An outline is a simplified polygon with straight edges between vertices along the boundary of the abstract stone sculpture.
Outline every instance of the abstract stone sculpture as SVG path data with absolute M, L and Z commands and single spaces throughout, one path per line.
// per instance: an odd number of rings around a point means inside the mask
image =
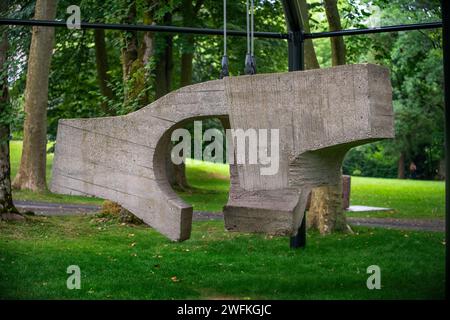
M 117 202 L 148 224 L 172 240 L 181 241 L 190 238 L 192 218 L 192 207 L 179 198 L 169 185 L 166 174 L 167 151 L 172 131 L 189 121 L 213 117 L 229 122 L 232 128 L 279 129 L 280 143 L 280 160 L 278 174 L 261 176 L 258 164 L 230 165 L 231 184 L 228 204 L 224 207 L 225 225 L 228 230 L 286 235 L 295 235 L 302 221 L 308 195 L 313 187 L 335 183 L 340 179 L 342 162 L 347 151 L 352 147 L 385 138 L 393 138 L 393 125 L 392 96 L 388 70 L 374 64 L 341 66 L 327 69 L 233 77 L 188 86 L 168 94 L 146 107 L 124 116 L 87 119 L 63 120 L 59 121 L 51 190 L 58 193 L 95 196 Z

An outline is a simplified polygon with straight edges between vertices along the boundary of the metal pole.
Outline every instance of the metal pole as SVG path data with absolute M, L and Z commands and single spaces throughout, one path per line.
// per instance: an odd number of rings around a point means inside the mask
M 217 29 L 186 27 L 167 26 L 155 25 L 143 25 L 109 24 L 81 22 L 80 27 L 83 29 L 103 29 L 133 31 L 148 31 L 186 34 L 209 35 L 223 35 L 223 30 Z M 375 28 L 355 29 L 342 30 L 329 32 L 311 33 L 303 33 L 303 39 L 313 39 L 331 37 L 343 36 L 360 35 L 376 33 L 393 32 L 426 29 L 442 28 L 442 22 L 432 22 L 430 23 L 408 24 L 404 25 L 388 26 Z M 66 27 L 66 21 L 40 20 L 28 20 L 0 18 L 0 25 L 40 26 Z M 254 32 L 255 37 L 278 39 L 288 39 L 289 34 L 272 32 Z M 238 36 L 245 37 L 247 32 L 236 30 L 228 30 L 227 34 L 233 36 Z
M 444 106 L 445 110 L 444 117 L 445 121 L 444 128 L 445 136 L 444 134 L 445 142 L 445 185 L 446 217 L 445 221 L 446 229 L 446 264 L 445 281 L 448 285 L 449 273 L 449 244 L 448 246 L 449 232 L 450 206 L 450 130 L 449 126 L 450 118 L 450 26 L 449 28 L 450 20 L 450 1 L 446 0 L 441 0 L 442 17 L 443 25 L 443 48 L 444 80 Z M 448 297 L 447 284 L 445 287 L 445 296 Z
M 139 24 L 135 25 L 119 24 L 109 24 L 95 23 L 81 22 L 80 25 L 81 29 L 104 29 L 130 31 L 141 31 L 160 32 L 184 34 L 209 35 L 214 35 L 223 36 L 224 31 L 219 29 L 200 28 L 188 27 L 165 26 L 159 25 L 147 25 Z M 38 26 L 61 27 L 67 27 L 66 22 L 65 21 L 43 20 L 32 20 L 10 19 L 6 19 L 0 18 L 0 25 Z M 253 36 L 261 38 L 282 39 L 287 39 L 289 34 L 272 32 L 255 32 Z M 247 35 L 246 31 L 232 30 L 227 30 L 227 35 L 232 36 L 246 37 Z
M 431 22 L 429 23 L 407 24 L 391 26 L 386 26 L 373 28 L 353 29 L 342 30 L 325 32 L 313 33 L 305 33 L 304 36 L 305 39 L 312 39 L 332 37 L 360 35 L 369 34 L 389 32 L 409 31 L 414 30 L 429 29 L 442 28 L 442 22 Z

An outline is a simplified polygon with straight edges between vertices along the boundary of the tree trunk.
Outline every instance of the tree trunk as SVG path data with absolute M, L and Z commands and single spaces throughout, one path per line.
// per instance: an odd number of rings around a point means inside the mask
M 94 29 L 94 39 L 95 45 L 96 61 L 97 75 L 100 91 L 103 97 L 107 98 L 108 100 L 112 100 L 114 97 L 112 89 L 108 85 L 109 80 L 108 71 L 108 60 L 105 41 L 105 33 L 103 29 Z M 115 111 L 110 109 L 107 102 L 105 100 L 102 104 L 102 109 L 106 115 L 115 115 Z
M 178 165 L 174 164 L 171 160 L 171 156 L 172 146 L 170 143 L 167 149 L 166 164 L 166 175 L 170 184 L 174 187 L 182 190 L 186 190 L 189 186 L 187 180 L 185 166 L 184 162 Z
M 337 5 L 337 0 L 325 0 L 324 2 L 326 14 L 329 26 L 329 31 L 337 31 L 342 29 L 341 24 L 340 17 Z M 343 37 L 331 37 L 330 40 L 331 44 L 332 56 L 332 66 L 342 65 L 346 63 L 346 50 L 344 41 Z
M 316 69 L 320 68 L 320 67 L 314 47 L 312 39 L 307 39 L 304 43 L 304 59 L 305 69 Z M 304 33 L 310 33 L 309 19 L 308 6 L 306 0 L 299 0 L 300 10 L 302 14 Z
M 342 206 L 342 182 L 334 185 L 321 186 L 313 189 L 311 196 L 311 204 L 307 219 L 308 226 L 311 228 L 316 229 L 322 234 L 328 234 L 337 231 L 345 231 L 347 228 L 346 218 Z
M 342 181 L 336 185 L 331 185 L 319 187 L 312 190 L 311 197 L 311 203 L 307 218 L 307 223 L 310 228 L 317 229 L 322 234 L 331 233 L 337 231 L 345 231 L 348 229 L 342 203 Z M 340 18 L 337 6 L 337 0 L 325 0 L 325 8 L 330 31 L 341 30 Z M 345 64 L 345 46 L 342 37 L 335 38 L 331 38 L 332 50 L 332 66 Z
M 194 56 L 193 52 L 183 52 L 181 58 L 181 71 L 180 86 L 183 87 L 191 84 L 192 82 L 193 68 L 193 56 Z M 193 38 L 189 37 L 190 39 L 185 40 L 189 42 L 189 46 L 193 47 L 194 43 Z
M 402 152 L 401 151 L 400 156 L 398 161 L 398 165 L 397 178 L 400 179 L 405 179 L 405 154 Z
M 194 37 L 191 35 L 186 35 L 183 39 L 182 51 L 181 60 L 181 72 L 180 85 L 181 87 L 192 84 L 193 61 L 194 45 Z M 186 27 L 192 27 L 195 13 L 194 14 L 193 0 L 182 0 L 182 9 L 183 25 Z
M 133 63 L 137 60 L 138 56 L 138 46 L 137 31 L 125 31 L 124 34 L 124 45 L 121 52 L 122 58 L 122 64 L 123 80 L 125 84 L 128 81 L 132 72 Z M 127 0 L 126 3 L 128 7 L 128 12 L 126 17 L 123 21 L 123 23 L 128 24 L 136 24 L 136 2 L 133 0 Z
M 162 47 L 161 46 L 157 54 L 156 77 L 156 82 L 155 95 L 157 99 L 163 96 L 171 91 L 172 85 L 173 59 L 173 35 L 169 34 L 164 34 L 160 36 L 159 41 Z M 172 13 L 166 13 L 163 19 L 163 23 L 166 25 L 171 25 L 172 21 Z
M 142 61 L 139 58 L 139 50 L 138 35 L 137 31 L 128 31 L 123 34 L 124 44 L 122 50 L 122 60 L 124 91 L 124 102 L 125 106 L 130 106 L 134 107 L 133 103 L 138 96 L 141 97 L 138 106 L 139 107 L 146 105 L 148 101 L 146 101 L 146 96 L 140 95 L 145 88 L 145 84 L 144 73 L 140 71 L 143 67 Z M 136 2 L 135 0 L 128 0 L 126 1 L 128 13 L 125 19 L 123 19 L 123 23 L 130 24 L 135 24 L 137 15 Z M 134 110 L 134 108 L 130 110 Z
M 23 149 L 19 171 L 13 183 L 13 187 L 21 189 L 29 189 L 33 191 L 41 191 L 46 190 L 46 164 L 47 120 L 48 88 L 49 74 L 54 38 L 54 27 L 33 27 L 31 44 L 29 55 L 24 107 L 25 111 L 24 134 Z M 37 0 L 35 10 L 35 14 L 34 18 L 40 20 L 54 20 L 56 14 L 57 0 Z
M 143 38 L 141 50 L 142 54 L 142 63 L 144 67 L 147 66 L 151 58 L 154 54 L 154 32 L 145 32 Z M 144 13 L 144 24 L 148 25 L 152 25 L 154 22 L 154 16 L 155 0 L 147 0 L 147 8 Z M 149 71 L 146 71 L 145 75 L 148 80 L 151 75 Z
M 12 198 L 10 171 L 10 154 L 9 150 L 10 128 L 10 116 L 8 100 L 8 74 L 7 70 L 8 38 L 7 27 L 3 25 L 0 29 L 2 36 L 0 40 L 0 74 L 3 75 L 0 79 L 0 219 L 5 219 L 13 218 L 17 215 L 18 217 L 18 212 L 13 203 Z M 6 16 L 5 12 L 8 8 L 8 1 L 2 1 L 0 4 L 0 14 Z

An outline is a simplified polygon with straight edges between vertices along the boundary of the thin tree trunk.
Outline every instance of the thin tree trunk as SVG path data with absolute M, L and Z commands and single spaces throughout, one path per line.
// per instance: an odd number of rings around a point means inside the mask
M 51 60 L 54 38 L 54 27 L 33 27 L 31 44 L 28 63 L 27 78 L 25 93 L 25 100 L 24 107 L 25 111 L 24 134 L 23 149 L 19 171 L 13 182 L 14 187 L 20 189 L 29 189 L 33 191 L 41 191 L 46 190 L 46 159 L 47 125 L 48 83 Z M 56 14 L 57 0 L 37 0 L 35 10 L 35 14 L 34 18 L 40 20 L 54 20 Z
M 194 37 L 191 35 L 185 35 L 183 41 L 181 60 L 181 70 L 180 85 L 181 87 L 192 84 L 193 61 L 194 43 Z M 182 7 L 183 25 L 186 27 L 193 27 L 194 15 L 193 0 L 182 0 Z
M 343 65 L 346 63 L 346 50 L 344 40 L 342 36 L 340 37 L 332 37 L 330 38 L 332 54 L 332 66 Z M 337 0 L 324 0 L 325 9 L 330 31 L 337 31 L 342 29 L 341 24 L 340 17 L 337 5 Z
M 155 95 L 157 99 L 163 96 L 171 91 L 172 87 L 173 58 L 173 35 L 169 34 L 161 35 L 160 41 L 162 45 L 157 55 L 156 78 L 156 82 Z M 163 23 L 166 25 L 171 25 L 172 21 L 172 13 L 166 13 L 163 19 Z
M 112 89 L 108 86 L 109 80 L 108 72 L 109 68 L 108 64 L 108 60 L 105 41 L 105 31 L 102 29 L 94 29 L 94 36 L 96 59 L 97 77 L 99 85 L 100 91 L 103 97 L 107 98 L 109 100 L 113 100 L 114 96 Z M 105 114 L 110 115 L 115 115 L 115 111 L 109 108 L 107 102 L 102 102 L 102 108 Z
M 193 52 L 183 52 L 181 58 L 181 71 L 180 86 L 183 87 L 191 84 L 192 82 L 193 70 L 193 56 L 194 56 Z M 192 39 L 187 39 L 186 41 L 190 42 L 189 45 L 193 47 L 194 43 L 192 37 L 188 37 Z
M 155 36 L 153 32 L 145 32 L 143 38 L 141 52 L 142 50 L 142 63 L 144 67 L 147 66 L 151 59 L 154 55 L 154 38 Z M 144 24 L 148 25 L 152 25 L 154 22 L 154 11 L 156 6 L 158 2 L 154 0 L 147 0 L 147 7 L 144 13 Z M 150 78 L 151 74 L 147 71 L 146 75 L 147 80 Z
M 312 39 L 307 39 L 304 43 L 304 57 L 305 69 L 316 69 L 320 68 L 320 67 L 314 47 Z M 310 33 L 309 17 L 308 6 L 306 0 L 299 0 L 300 9 L 302 14 L 304 33 Z
M 4 76 L 0 78 L 0 219 L 13 218 L 19 213 L 13 204 L 12 197 L 10 170 L 10 153 L 9 149 L 10 129 L 10 120 L 8 98 L 7 53 L 8 55 L 8 36 L 7 27 L 3 25 L 0 29 L 2 36 L 0 40 L 0 74 Z M 4 15 L 8 7 L 8 1 L 2 1 L 0 4 L 0 14 Z
M 398 162 L 397 178 L 400 179 L 405 179 L 405 154 L 402 152 L 401 151 L 400 156 Z
M 143 72 L 141 77 L 134 77 L 135 73 L 142 68 L 142 63 L 139 59 L 139 52 L 138 35 L 137 31 L 128 31 L 123 34 L 124 45 L 122 49 L 122 60 L 124 91 L 124 102 L 125 106 L 129 105 L 142 91 L 144 89 L 144 85 Z M 136 2 L 135 0 L 127 0 L 126 3 L 128 11 L 125 19 L 123 19 L 123 23 L 130 24 L 135 24 L 137 15 Z M 145 98 L 139 105 L 145 105 L 146 103 Z
M 124 33 L 124 45 L 122 49 L 122 57 L 123 79 L 125 84 L 129 80 L 132 70 L 133 62 L 137 60 L 138 56 L 138 48 L 137 31 L 128 31 Z M 134 24 L 136 21 L 136 4 L 135 0 L 127 0 L 126 3 L 128 7 L 128 13 L 126 17 L 123 22 L 127 24 Z

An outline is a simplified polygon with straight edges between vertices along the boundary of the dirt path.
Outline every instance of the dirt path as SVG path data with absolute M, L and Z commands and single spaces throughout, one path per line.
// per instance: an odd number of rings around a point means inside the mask
M 384 218 L 369 218 L 349 217 L 348 221 L 350 225 L 358 226 L 379 227 L 391 229 L 414 230 L 430 231 L 445 232 L 445 221 L 442 219 L 406 219 Z M 21 211 L 32 211 L 38 215 L 46 215 L 48 216 L 82 214 L 95 214 L 100 210 L 100 206 L 79 204 L 65 204 L 49 203 L 29 201 L 14 201 L 16 207 Z M 193 221 L 218 220 L 223 219 L 223 213 L 217 213 L 194 211 Z
M 45 202 L 25 201 L 13 201 L 17 209 L 22 212 L 27 211 L 32 211 L 38 215 L 45 215 L 49 216 L 56 215 L 66 215 L 81 214 L 85 213 L 88 214 L 92 214 L 96 213 L 100 210 L 100 206 L 93 205 L 77 204 L 71 204 L 49 203 Z

